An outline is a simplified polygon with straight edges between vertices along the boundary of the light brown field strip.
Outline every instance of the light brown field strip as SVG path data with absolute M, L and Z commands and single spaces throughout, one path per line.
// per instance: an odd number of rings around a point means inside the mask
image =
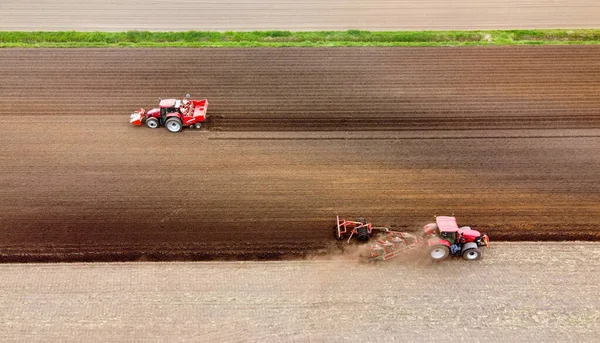
M 453 0 L 449 1 L 383 0 L 362 0 L 358 1 L 336 0 L 315 1 L 245 0 L 226 1 L 206 0 L 193 1 L 181 0 L 131 0 L 112 2 L 101 0 L 64 0 L 59 2 L 50 0 L 21 1 L 17 0 L 3 0 L 0 6 L 0 30 L 46 31 L 67 30 L 92 31 L 115 31 L 138 30 L 165 31 L 210 30 L 220 31 L 285 30 L 341 30 L 352 29 L 375 30 L 423 30 L 553 28 L 598 28 L 600 21 L 600 2 L 593 0 Z

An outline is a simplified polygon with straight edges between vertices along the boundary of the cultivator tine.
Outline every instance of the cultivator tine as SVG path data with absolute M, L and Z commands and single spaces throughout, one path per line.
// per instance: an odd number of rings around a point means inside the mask
M 417 249 L 419 245 L 420 241 L 418 237 L 407 233 L 402 232 L 388 231 L 385 236 L 381 237 L 376 240 L 378 244 L 372 246 L 372 253 L 370 261 L 386 261 L 406 253 L 411 250 Z

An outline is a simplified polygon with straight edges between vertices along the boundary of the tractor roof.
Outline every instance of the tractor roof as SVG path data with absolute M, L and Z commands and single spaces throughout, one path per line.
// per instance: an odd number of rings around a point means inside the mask
M 161 108 L 165 108 L 174 107 L 176 103 L 176 99 L 162 99 L 159 104 L 159 105 Z
M 448 232 L 455 232 L 459 230 L 455 217 L 442 216 L 438 216 L 437 218 L 436 216 L 436 222 L 438 227 L 441 231 Z

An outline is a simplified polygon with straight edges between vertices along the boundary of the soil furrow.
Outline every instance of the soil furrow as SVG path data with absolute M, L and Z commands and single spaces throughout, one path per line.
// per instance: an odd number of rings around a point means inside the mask
M 599 240 L 600 190 L 597 173 L 600 168 L 600 96 L 599 46 L 550 46 L 496 48 L 176 49 L 0 49 L 0 115 L 6 124 L 0 127 L 0 261 L 101 261 L 119 260 L 276 259 L 303 256 L 329 247 L 334 216 L 366 217 L 378 225 L 395 225 L 401 230 L 417 231 L 436 215 L 455 213 L 461 223 L 489 233 L 493 240 Z M 155 106 L 159 97 L 180 97 L 187 93 L 210 99 L 208 130 L 173 133 L 128 125 L 128 113 L 137 108 Z

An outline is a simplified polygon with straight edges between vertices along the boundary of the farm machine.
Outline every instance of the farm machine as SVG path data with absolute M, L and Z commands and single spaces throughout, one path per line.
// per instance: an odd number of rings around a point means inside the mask
M 370 246 L 369 261 L 385 261 L 405 253 L 410 250 L 414 250 L 420 246 L 421 239 L 414 235 L 404 232 L 394 231 L 386 227 L 374 227 L 363 218 L 359 218 L 358 221 L 349 221 L 338 217 L 336 221 L 335 232 L 335 237 L 339 240 L 347 240 L 348 244 L 354 236 L 360 242 L 374 241 Z
M 479 231 L 474 230 L 467 226 L 463 227 L 459 227 L 454 217 L 442 216 L 436 216 L 436 223 L 431 223 L 424 226 L 424 238 L 427 239 L 427 243 L 429 250 L 430 258 L 435 261 L 440 261 L 445 259 L 450 256 L 461 256 L 467 260 L 477 260 L 482 257 L 481 247 L 489 248 L 489 238 L 486 234 L 482 235 Z
M 362 243 L 371 242 L 369 246 L 370 250 L 369 261 L 385 261 L 403 254 L 411 250 L 428 251 L 430 258 L 434 261 L 441 261 L 450 256 L 460 256 L 470 261 L 479 259 L 482 255 L 480 248 L 489 246 L 489 237 L 469 227 L 458 227 L 455 217 L 438 216 L 435 223 L 425 225 L 423 233 L 421 237 L 409 233 L 392 230 L 386 227 L 375 227 L 362 218 L 352 222 L 338 217 L 334 228 L 336 240 L 346 240 L 349 244 L 353 238 Z
M 185 127 L 200 129 L 203 123 L 206 119 L 206 114 L 209 102 L 205 99 L 201 100 L 189 100 L 190 96 L 188 93 L 185 98 L 181 100 L 175 99 L 160 99 L 159 108 L 154 108 L 147 111 L 141 108 L 134 112 L 130 116 L 130 123 L 137 126 L 141 126 L 144 121 L 149 128 L 154 129 L 164 125 L 170 132 L 180 132 Z

